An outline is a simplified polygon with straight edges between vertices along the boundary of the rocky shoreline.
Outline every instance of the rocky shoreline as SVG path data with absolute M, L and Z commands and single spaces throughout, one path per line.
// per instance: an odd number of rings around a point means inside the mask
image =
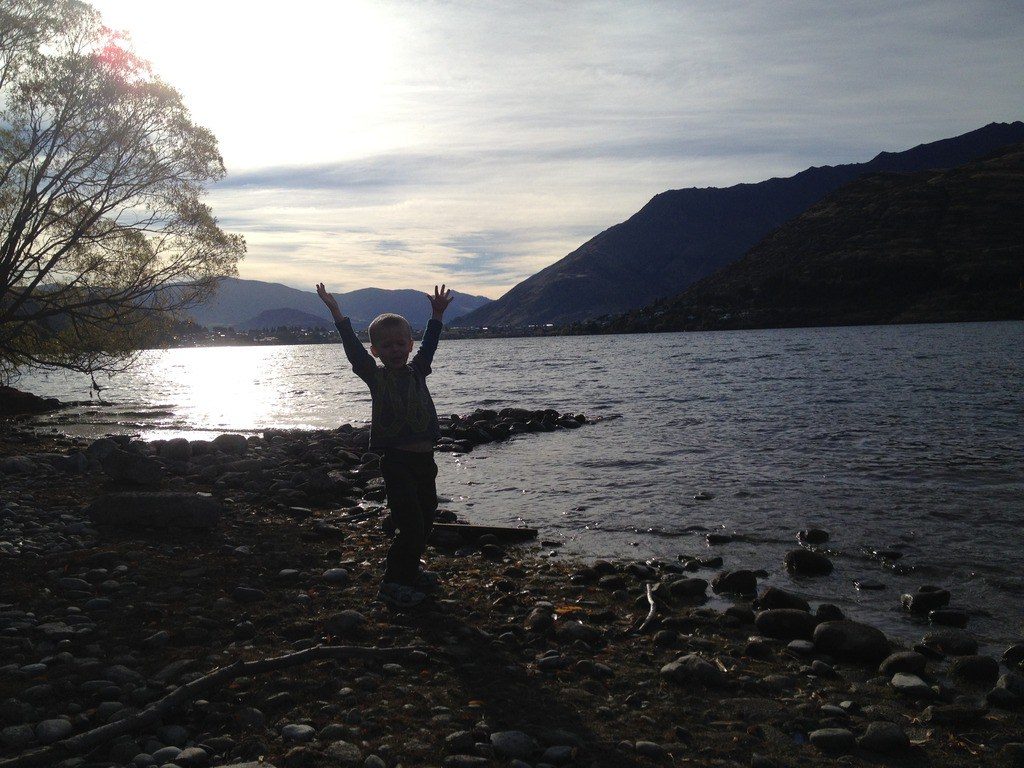
M 1024 765 L 1024 645 L 1009 647 L 1000 659 L 980 655 L 942 591 L 926 588 L 905 597 L 907 611 L 932 613 L 937 627 L 912 648 L 902 648 L 870 626 L 846 620 L 836 606 L 812 604 L 776 588 L 760 589 L 757 574 L 716 556 L 672 561 L 573 561 L 485 536 L 469 542 L 449 534 L 435 537 L 428 560 L 444 584 L 438 596 L 412 612 L 392 612 L 373 600 L 389 527 L 376 457 L 366 451 L 367 430 L 346 425 L 330 432 L 266 431 L 261 437 L 141 442 L 122 437 L 88 441 L 35 433 L 16 422 L 0 424 L 0 766 L 366 766 L 502 766 L 751 765 Z M 582 415 L 507 408 L 445 419 L 439 451 L 465 452 L 482 443 L 586 425 Z M 806 574 L 832 566 L 816 548 L 828 534 L 806 530 L 785 564 Z M 735 603 L 722 612 L 705 606 L 709 590 Z

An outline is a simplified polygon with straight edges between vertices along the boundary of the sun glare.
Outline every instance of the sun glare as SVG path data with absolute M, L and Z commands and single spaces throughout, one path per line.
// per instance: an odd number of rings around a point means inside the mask
M 401 23 L 381 7 L 365 2 L 317 2 L 300 0 L 287 4 L 251 3 L 242 8 L 236 3 L 182 0 L 174 4 L 141 3 L 136 0 L 94 0 L 108 26 L 128 32 L 137 52 L 152 63 L 155 72 L 182 92 L 196 120 L 218 135 L 230 171 L 271 164 L 320 162 L 381 150 L 382 133 L 372 127 L 379 122 L 386 81 L 392 76 Z

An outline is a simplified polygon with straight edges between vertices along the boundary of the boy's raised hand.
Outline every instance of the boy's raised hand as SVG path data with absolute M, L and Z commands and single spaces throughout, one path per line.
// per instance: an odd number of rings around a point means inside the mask
M 446 290 L 446 286 L 442 284 L 439 291 L 435 284 L 433 296 L 427 294 L 433 310 L 433 319 L 441 320 L 445 311 L 454 298 L 451 294 L 451 290 Z
M 336 300 L 326 289 L 323 283 L 316 284 L 317 293 L 320 298 L 329 309 L 336 320 L 340 320 L 343 316 Z

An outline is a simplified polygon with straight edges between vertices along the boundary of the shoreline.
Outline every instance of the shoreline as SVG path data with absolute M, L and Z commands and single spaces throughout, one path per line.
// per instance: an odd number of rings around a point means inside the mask
M 434 541 L 429 566 L 442 576 L 444 593 L 420 611 L 393 613 L 372 601 L 387 537 L 380 524 L 386 514 L 372 459 L 362 453 L 365 429 L 346 427 L 311 434 L 269 430 L 262 438 L 169 442 L 133 447 L 129 440 L 76 441 L 9 427 L 0 433 L 0 466 L 5 484 L 3 541 L 17 526 L 18 554 L 0 554 L 0 762 L 138 710 L 234 659 L 259 660 L 324 644 L 414 650 L 403 661 L 320 661 L 283 672 L 248 676 L 68 765 L 130 765 L 137 755 L 172 757 L 176 765 L 231 765 L 265 756 L 265 765 L 832 765 L 838 753 L 857 763 L 890 758 L 921 765 L 1013 764 L 1023 753 L 1021 699 L 1010 676 L 999 690 L 990 663 L 953 655 L 908 656 L 889 665 L 890 674 L 880 675 L 877 646 L 868 662 L 814 637 L 819 618 L 777 593 L 768 601 L 780 612 L 755 620 L 746 598 L 721 612 L 704 603 L 722 566 L 713 560 L 653 565 L 629 560 L 586 562 L 577 558 L 542 558 L 537 550 L 491 542 Z M 89 503 L 111 491 L 126 491 L 128 474 L 161 465 L 160 489 L 180 495 L 171 511 L 180 515 L 184 496 L 210 492 L 217 520 L 209 529 L 98 524 L 85 513 Z M 450 425 L 445 450 L 472 450 L 472 431 L 489 431 L 501 416 Z M 567 414 L 517 413 L 526 431 L 569 427 Z M 117 484 L 96 455 L 109 449 L 151 460 L 121 463 Z M 921 684 L 893 687 L 893 664 L 922 665 Z M 741 569 L 717 585 L 750 588 Z M 998 675 L 1020 675 L 1018 663 L 997 665 Z M 283 486 L 270 469 L 286 469 L 291 476 Z

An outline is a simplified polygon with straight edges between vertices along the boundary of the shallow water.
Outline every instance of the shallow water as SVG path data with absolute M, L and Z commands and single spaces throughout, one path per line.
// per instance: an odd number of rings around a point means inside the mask
M 899 592 L 928 582 L 951 588 L 955 604 L 978 612 L 969 627 L 984 639 L 1000 643 L 1024 637 L 1024 551 L 1020 529 L 1024 507 L 1024 323 L 1009 323 L 830 328 L 599 337 L 441 341 L 430 386 L 440 413 L 464 413 L 481 406 L 556 407 L 603 418 L 581 430 L 531 435 L 459 456 L 439 455 L 439 490 L 447 506 L 472 522 L 534 525 L 563 552 L 643 558 L 707 552 L 704 533 L 721 530 L 741 535 L 735 543 L 713 548 L 732 567 L 765 568 L 769 582 L 839 606 L 909 640 L 923 629 L 898 611 Z M 136 433 L 148 439 L 283 427 L 328 428 L 369 418 L 369 398 L 362 383 L 349 371 L 340 345 L 187 349 L 145 353 L 133 371 L 101 382 L 104 405 L 81 406 L 40 421 L 73 434 Z M 829 529 L 837 568 L 831 577 L 797 582 L 785 575 L 780 561 L 801 527 Z M 64 400 L 88 400 L 88 381 L 82 377 L 32 375 L 19 386 Z M 871 549 L 902 550 L 899 572 L 872 558 Z M 861 593 L 851 583 L 858 577 L 882 581 L 887 590 Z

